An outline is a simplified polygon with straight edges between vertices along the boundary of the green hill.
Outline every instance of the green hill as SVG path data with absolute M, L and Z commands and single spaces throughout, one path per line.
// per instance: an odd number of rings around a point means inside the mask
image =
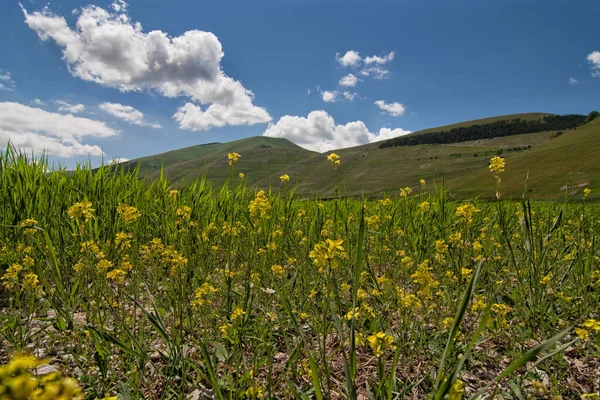
M 230 174 L 227 164 L 227 153 L 236 152 L 242 154 L 236 166 L 236 170 L 246 173 L 251 184 L 265 178 L 278 171 L 305 158 L 320 154 L 305 149 L 285 139 L 262 137 L 251 137 L 226 143 L 213 143 L 194 146 L 134 160 L 121 164 L 127 168 L 133 168 L 139 164 L 141 176 L 147 179 L 152 179 L 160 175 L 161 169 L 164 165 L 164 173 L 175 186 L 182 186 L 205 174 L 217 186 L 223 184 Z
M 499 154 L 506 158 L 506 172 L 503 176 L 502 192 L 505 197 L 516 198 L 523 193 L 527 177 L 531 197 L 553 200 L 563 198 L 567 185 L 578 191 L 584 186 L 596 189 L 591 197 L 597 197 L 600 186 L 600 122 L 600 118 L 576 128 L 563 131 L 538 132 L 444 144 L 427 144 L 380 148 L 380 142 L 335 151 L 343 160 L 337 172 L 342 194 L 350 196 L 370 195 L 375 196 L 395 193 L 401 187 L 409 186 L 418 191 L 420 178 L 427 180 L 429 189 L 432 182 L 441 183 L 442 175 L 449 190 L 456 198 L 481 197 L 492 198 L 494 193 L 494 182 L 487 168 L 490 157 Z M 236 172 L 244 172 L 250 184 L 263 188 L 280 188 L 279 175 L 290 174 L 292 184 L 297 186 L 298 193 L 307 196 L 317 193 L 324 197 L 333 196 L 335 188 L 334 170 L 324 154 L 308 151 L 284 139 L 261 137 L 252 137 L 227 143 L 216 143 L 190 147 L 128 162 L 125 166 L 132 167 L 139 163 L 141 174 L 150 180 L 158 175 L 164 163 L 166 177 L 177 186 L 182 186 L 203 174 L 216 186 L 223 184 L 228 177 L 227 153 L 235 151 L 242 155 L 236 166 Z M 537 113 L 512 115 L 465 122 L 413 133 L 417 134 L 449 131 L 455 128 L 489 124 L 501 121 L 510 121 L 519 118 L 527 120 L 542 119 L 552 114 Z

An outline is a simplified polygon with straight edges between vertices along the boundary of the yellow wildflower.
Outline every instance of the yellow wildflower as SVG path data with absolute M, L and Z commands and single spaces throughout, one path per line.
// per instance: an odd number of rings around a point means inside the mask
M 208 283 L 205 283 L 196 289 L 195 293 L 194 298 L 191 303 L 192 307 L 198 308 L 202 306 L 211 303 L 208 297 L 217 292 L 218 292 L 218 289 L 212 286 Z
M 505 159 L 501 157 L 496 156 L 491 159 L 489 165 L 489 170 L 495 174 L 498 174 L 504 172 L 505 164 Z
M 271 269 L 273 273 L 276 277 L 282 277 L 285 275 L 285 271 L 286 272 L 284 267 L 280 265 L 272 265 Z
M 378 333 L 371 335 L 367 338 L 368 342 L 376 357 L 381 357 L 385 351 L 385 350 L 390 349 L 395 349 L 394 342 L 394 338 L 390 335 L 389 335 L 384 332 L 378 332 Z
M 23 233 L 26 235 L 32 235 L 36 233 L 37 231 L 38 230 L 34 228 L 38 225 L 38 221 L 32 218 L 30 218 L 20 222 L 19 225 L 22 228 L 24 228 Z
M 271 208 L 269 200 L 264 190 L 260 190 L 256 195 L 255 199 L 251 201 L 248 207 L 250 212 L 251 217 L 256 218 L 263 218 Z
M 336 240 L 326 239 L 326 242 L 321 242 L 315 245 L 314 249 L 310 252 L 309 257 L 313 259 L 313 264 L 323 271 L 328 264 L 332 269 L 336 269 L 338 265 L 337 257 L 341 255 L 344 249 L 341 245 L 344 241 L 340 239 Z
M 340 165 L 341 161 L 340 160 L 340 155 L 339 157 L 336 153 L 332 153 L 327 156 L 327 160 L 331 162 L 334 166 Z
M 465 205 L 458 206 L 455 213 L 457 217 L 462 218 L 467 224 L 471 224 L 472 222 L 472 218 L 474 214 L 479 212 L 481 211 L 474 206 L 475 205 L 469 204 L 463 204 Z
M 76 203 L 69 208 L 67 212 L 68 216 L 72 219 L 81 219 L 85 222 L 92 216 L 92 212 L 95 210 L 91 208 L 93 202 L 85 201 Z
M 589 339 L 589 331 L 585 329 L 576 327 L 575 330 L 575 331 L 579 338 L 583 341 L 588 341 Z
M 122 283 L 124 282 L 124 278 L 126 274 L 124 270 L 119 269 L 115 269 L 107 273 L 107 278 L 114 281 L 118 283 Z
M 232 321 L 235 320 L 243 315 L 247 314 L 240 308 L 235 308 L 232 313 L 231 315 L 231 319 Z
M 142 214 L 141 213 L 137 208 L 133 206 L 129 206 L 125 204 L 122 203 L 117 206 L 117 212 L 121 217 L 124 221 L 125 223 L 129 223 L 135 221 L 140 218 Z
M 422 213 L 424 213 L 430 210 L 430 203 L 425 201 L 419 204 L 419 207 Z
M 239 159 L 241 157 L 239 153 L 234 152 L 232 153 L 228 153 L 228 165 L 230 166 L 234 166 L 234 165 Z
M 246 390 L 245 395 L 248 398 L 263 398 L 263 390 L 256 383 L 250 387 Z
M 290 181 L 290 179 L 289 175 L 285 174 L 280 176 L 280 181 L 284 183 L 286 183 Z

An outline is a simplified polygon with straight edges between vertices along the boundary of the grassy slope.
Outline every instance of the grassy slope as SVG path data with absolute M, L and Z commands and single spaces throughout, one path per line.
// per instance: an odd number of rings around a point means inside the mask
M 236 166 L 236 170 L 240 172 L 251 172 L 248 177 L 252 183 L 304 158 L 317 154 L 307 150 L 285 139 L 280 139 L 264 137 L 253 137 L 225 143 L 217 143 L 195 146 L 130 161 L 126 166 L 133 167 L 139 162 L 141 175 L 151 179 L 159 176 L 162 164 L 164 167 L 166 176 L 176 185 L 183 185 L 206 173 L 208 178 L 217 186 L 221 185 L 228 177 L 230 172 L 227 166 L 227 153 L 236 152 L 240 153 L 241 157 Z
M 443 174 L 451 192 L 461 198 L 479 196 L 492 197 L 494 183 L 487 167 L 489 159 L 500 149 L 528 146 L 533 148 L 516 152 L 504 152 L 507 162 L 502 191 L 506 197 L 517 197 L 522 194 L 528 170 L 532 198 L 559 199 L 565 194 L 561 187 L 589 182 L 589 187 L 600 189 L 600 162 L 596 156 L 600 151 L 600 119 L 577 129 L 565 132 L 560 136 L 553 139 L 553 132 L 543 132 L 444 145 L 407 146 L 379 149 L 379 142 L 335 151 L 343 158 L 338 172 L 343 194 L 357 196 L 362 194 L 377 195 L 396 192 L 400 187 L 409 186 L 419 188 L 418 180 L 423 178 L 430 182 L 440 182 Z M 229 172 L 226 163 L 228 152 L 236 151 L 242 155 L 235 172 L 244 172 L 250 184 L 263 188 L 280 187 L 279 175 L 289 174 L 293 185 L 297 184 L 299 192 L 309 196 L 317 193 L 326 197 L 334 194 L 333 168 L 324 155 L 306 150 L 284 139 L 253 137 L 232 142 L 197 146 L 132 161 L 129 165 L 140 162 L 142 172 L 149 178 L 156 177 L 163 162 L 168 178 L 177 185 L 185 184 L 204 172 L 217 187 L 227 179 Z M 465 122 L 431 129 L 437 131 L 449 130 L 454 127 L 514 118 L 533 119 L 542 117 L 549 114 L 532 113 L 505 116 Z
M 506 197 L 517 198 L 523 193 L 528 172 L 530 195 L 535 198 L 556 200 L 564 196 L 563 186 L 588 183 L 588 187 L 600 189 L 600 162 L 596 155 L 600 153 L 600 120 L 564 133 L 555 139 L 552 132 L 519 135 L 458 144 L 411 146 L 379 149 L 377 143 L 336 151 L 343 159 L 338 172 L 346 194 L 351 195 L 392 193 L 405 186 L 419 188 L 418 181 L 422 178 L 440 183 L 444 171 L 446 184 L 457 197 L 462 198 L 480 196 L 491 198 L 494 193 L 494 182 L 487 168 L 489 160 L 498 150 L 531 145 L 532 149 L 515 152 L 504 152 L 507 162 L 502 191 Z M 320 161 L 306 160 L 290 167 L 288 172 L 298 184 L 300 192 L 311 193 L 318 191 L 326 196 L 333 194 L 333 170 L 321 154 Z

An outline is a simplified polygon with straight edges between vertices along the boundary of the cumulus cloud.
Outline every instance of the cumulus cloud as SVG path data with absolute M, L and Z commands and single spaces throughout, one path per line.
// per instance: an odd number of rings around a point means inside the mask
M 389 75 L 389 71 L 380 67 L 376 66 L 373 67 L 365 68 L 360 71 L 360 74 L 367 77 L 372 77 L 379 80 L 387 78 Z
M 379 64 L 385 64 L 392 61 L 394 59 L 395 53 L 396 52 L 392 51 L 386 55 L 382 57 L 377 56 L 367 57 L 364 60 L 365 64 L 370 64 L 374 63 Z
M 568 81 L 569 85 L 574 86 L 580 84 L 580 81 L 577 79 L 573 77 L 570 77 Z
M 360 74 L 365 77 L 371 77 L 375 79 L 383 79 L 387 78 L 390 71 L 380 66 L 392 62 L 395 56 L 394 50 L 383 56 L 373 56 L 361 57 L 357 51 L 351 50 L 345 53 L 342 57 L 340 53 L 336 53 L 336 59 L 341 66 L 345 67 L 356 68 L 362 67 L 359 71 Z M 357 80 L 354 74 L 350 74 L 340 80 L 339 84 L 343 86 L 354 86 Z M 354 76 L 354 84 L 350 85 L 345 85 L 341 82 L 351 75 Z M 350 78 L 347 82 L 349 83 L 353 82 Z
M 369 131 L 363 121 L 350 122 L 344 125 L 337 125 L 332 117 L 326 112 L 322 110 L 310 112 L 307 117 L 292 116 L 288 115 L 284 116 L 275 124 L 271 123 L 263 134 L 264 136 L 285 138 L 305 148 L 316 151 L 323 152 L 335 149 L 350 147 L 386 139 L 404 134 L 411 133 L 400 128 L 392 130 L 388 128 L 383 128 L 376 134 Z
M 161 125 L 154 123 L 150 123 L 145 121 L 143 113 L 133 107 L 116 103 L 103 102 L 105 103 L 100 104 L 99 108 L 103 111 L 130 124 L 141 126 L 148 126 L 154 128 L 161 128 Z
M 85 138 L 103 138 L 115 136 L 119 133 L 107 126 L 102 122 L 80 117 L 76 117 L 71 114 L 65 115 L 46 111 L 42 109 L 28 106 L 14 102 L 0 102 L 0 115 L 9 116 L 0 120 L 0 146 L 4 147 L 9 142 L 21 150 L 37 153 L 46 152 L 46 154 L 67 157 L 82 155 L 99 156 L 104 154 L 101 148 L 95 145 L 88 145 L 80 142 Z
M 592 76 L 595 77 L 600 77 L 600 51 L 594 51 L 587 56 L 587 60 L 590 62 L 592 70 Z
M 405 111 L 405 107 L 401 104 L 397 102 L 390 103 L 386 103 L 386 102 L 382 100 L 378 100 L 373 103 L 376 105 L 382 110 L 388 113 L 393 116 L 398 116 L 403 115 Z
M 323 102 L 328 102 L 328 103 L 336 101 L 339 94 L 339 92 L 337 91 L 328 91 L 326 90 L 321 92 Z
M 59 105 L 58 110 L 60 112 L 65 112 L 73 114 L 79 113 L 85 111 L 85 105 L 81 104 L 72 105 L 65 101 L 59 100 L 55 100 L 55 103 Z M 36 104 L 38 104 L 37 101 Z
M 345 67 L 352 67 L 356 66 L 361 63 L 361 58 L 358 52 L 353 50 L 351 50 L 346 52 L 342 57 L 340 53 L 336 53 L 336 59 L 339 64 Z
M 177 111 L 174 117 L 183 129 L 204 130 L 214 126 L 253 124 L 269 122 L 271 118 L 266 109 L 253 105 L 254 94 L 239 82 L 228 76 L 221 70 L 221 60 L 224 55 L 221 44 L 213 33 L 197 30 L 187 31 L 174 38 L 159 30 L 145 32 L 139 22 L 133 22 L 126 13 L 127 5 L 124 1 L 116 1 L 110 11 L 94 5 L 83 7 L 78 14 L 75 26 L 71 28 L 64 17 L 54 14 L 46 7 L 42 11 L 30 13 L 23 8 L 26 23 L 43 40 L 53 40 L 62 50 L 64 59 L 73 75 L 81 79 L 125 91 L 139 91 L 151 89 L 166 97 L 184 96 L 191 100 Z M 204 111 L 195 102 L 207 107 Z
M 44 102 L 38 98 L 35 99 L 31 102 L 36 105 L 41 106 L 45 105 L 45 102 Z
M 355 87 L 359 79 L 353 74 L 350 73 L 340 79 L 339 81 L 339 85 L 341 86 L 348 87 Z
M 344 98 L 345 98 L 350 101 L 354 100 L 355 97 L 358 96 L 358 93 L 354 92 L 344 91 L 343 94 Z
M 15 86 L 16 86 L 14 81 L 11 76 L 10 72 L 0 70 L 0 90 L 13 91 Z

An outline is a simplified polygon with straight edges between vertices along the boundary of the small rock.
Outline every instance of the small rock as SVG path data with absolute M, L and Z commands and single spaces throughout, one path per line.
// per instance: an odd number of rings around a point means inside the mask
M 36 375 L 46 375 L 51 373 L 58 372 L 58 370 L 53 366 L 48 364 L 44 364 L 40 366 L 35 370 Z

